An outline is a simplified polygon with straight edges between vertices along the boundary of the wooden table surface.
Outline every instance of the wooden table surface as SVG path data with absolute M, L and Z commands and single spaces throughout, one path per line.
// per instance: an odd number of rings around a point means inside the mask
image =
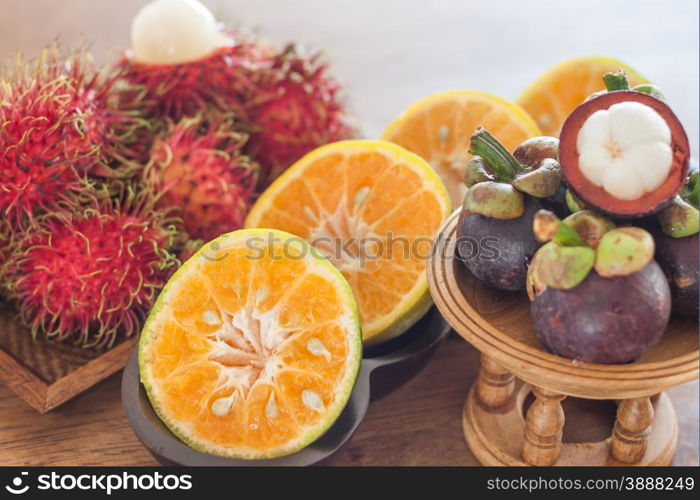
M 350 106 L 367 137 L 376 137 L 392 118 L 414 100 L 436 91 L 473 87 L 514 99 L 531 80 L 555 63 L 575 55 L 604 54 L 621 58 L 662 87 L 687 129 L 694 155 L 698 146 L 698 0 L 618 0 L 589 0 L 577 3 L 542 0 L 439 1 L 403 0 L 293 0 L 205 0 L 220 19 L 259 27 L 264 35 L 280 43 L 295 39 L 327 50 L 339 79 L 345 83 Z M 333 465 L 477 465 L 461 436 L 460 412 L 466 393 L 476 374 L 479 353 L 455 336 L 444 343 L 421 375 L 397 391 L 372 405 L 354 438 L 327 463 Z M 120 404 L 119 373 L 48 415 L 39 415 L 0 384 L 0 465 L 151 465 L 156 464 L 130 429 Z M 5 58 L 21 50 L 30 57 L 56 38 L 69 46 L 84 36 L 101 62 L 128 45 L 129 21 L 145 0 L 99 1 L 85 0 L 25 0 L 0 0 L 0 57 Z M 679 446 L 674 464 L 698 465 L 698 381 L 669 391 L 680 420 Z M 571 400 L 564 404 L 579 407 L 578 417 L 566 420 L 565 440 L 598 439 L 609 433 L 614 412 L 610 404 Z
M 462 437 L 461 412 L 464 399 L 478 369 L 478 352 L 454 333 L 439 348 L 424 370 L 412 380 L 384 398 L 371 404 L 365 419 L 351 440 L 335 455 L 326 461 L 324 465 L 478 465 Z M 117 374 L 61 407 L 45 415 L 37 414 L 5 387 L 0 385 L 0 465 L 158 465 L 130 428 L 120 401 L 120 374 Z M 614 403 L 569 399 L 563 403 L 567 418 L 564 434 L 564 441 L 600 440 L 609 435 L 614 419 Z M 675 388 L 668 392 L 675 406 L 679 419 L 679 445 L 674 461 L 674 465 L 698 465 L 698 385 L 696 381 Z

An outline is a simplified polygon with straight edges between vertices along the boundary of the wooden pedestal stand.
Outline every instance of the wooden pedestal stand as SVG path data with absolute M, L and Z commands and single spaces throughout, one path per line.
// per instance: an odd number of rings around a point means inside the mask
M 578 362 L 552 354 L 541 345 L 532 327 L 528 298 L 522 294 L 498 292 L 480 283 L 455 256 L 457 211 L 448 219 L 440 233 L 439 247 L 428 267 L 428 279 L 434 301 L 444 317 L 458 333 L 482 352 L 479 378 L 470 391 L 463 411 L 463 427 L 466 440 L 478 460 L 485 465 L 665 465 L 671 463 L 677 442 L 677 419 L 671 402 L 662 391 L 698 377 L 698 324 L 694 321 L 672 320 L 661 341 L 634 364 L 609 365 Z M 567 396 L 618 401 L 617 418 L 609 438 L 598 442 L 562 443 L 562 430 L 565 418 L 561 403 Z M 523 411 L 525 400 L 530 392 L 536 397 L 527 412 Z

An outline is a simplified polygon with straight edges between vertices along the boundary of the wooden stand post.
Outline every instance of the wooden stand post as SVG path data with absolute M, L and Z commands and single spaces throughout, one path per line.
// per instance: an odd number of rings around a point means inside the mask
M 629 463 L 636 463 L 642 460 L 646 451 L 652 425 L 654 421 L 654 409 L 649 397 L 624 399 L 618 406 L 617 416 L 612 435 L 610 449 L 612 456 L 620 462 Z
M 554 464 L 559 456 L 562 440 L 562 431 L 565 420 L 561 402 L 566 396 L 546 389 L 533 387 L 534 401 L 528 410 L 526 420 L 525 439 L 523 443 L 522 455 L 525 461 L 532 465 L 543 466 Z
M 486 356 L 482 354 L 477 388 L 477 392 L 480 402 L 489 407 L 499 407 L 503 406 L 511 401 L 514 392 L 515 384 L 515 377 L 501 366 Z

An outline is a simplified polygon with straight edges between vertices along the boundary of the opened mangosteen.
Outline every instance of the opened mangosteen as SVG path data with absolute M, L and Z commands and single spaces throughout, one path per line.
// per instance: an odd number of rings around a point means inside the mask
M 654 86 L 647 85 L 630 89 L 624 72 L 606 74 L 603 79 L 609 91 L 595 94 L 572 112 L 563 125 L 560 137 L 559 159 L 564 177 L 569 187 L 585 206 L 601 211 L 614 217 L 640 217 L 654 213 L 667 206 L 680 190 L 688 173 L 689 145 L 686 133 L 679 120 Z
M 538 240 L 546 243 L 536 252 L 528 271 L 527 286 L 534 329 L 544 345 L 556 354 L 578 360 L 597 363 L 625 363 L 637 359 L 660 339 L 668 323 L 671 305 L 671 293 L 663 272 L 654 259 L 654 240 L 648 232 L 638 227 L 615 227 L 610 220 L 589 211 L 580 211 L 561 221 L 552 212 L 542 211 L 536 214 L 532 228 Z
M 472 136 L 469 152 L 474 155 L 467 168 L 465 182 L 468 188 L 458 223 L 458 251 L 461 259 L 469 270 L 480 280 L 498 289 L 515 291 L 524 289 L 528 261 L 539 245 L 533 236 L 532 227 L 534 215 L 543 206 L 541 200 L 553 196 L 561 184 L 561 174 L 557 157 L 558 142 L 556 138 L 542 137 L 531 139 L 521 144 L 512 155 L 499 141 L 483 128 L 478 128 Z
M 681 316 L 697 318 L 699 310 L 699 269 L 698 234 L 700 227 L 700 214 L 698 209 L 700 182 L 698 170 L 694 169 L 689 176 L 687 182 L 679 194 L 672 201 L 670 205 L 658 214 L 661 230 L 654 233 L 656 245 L 656 258 L 667 277 L 671 288 L 673 302 L 672 306 L 673 312 Z

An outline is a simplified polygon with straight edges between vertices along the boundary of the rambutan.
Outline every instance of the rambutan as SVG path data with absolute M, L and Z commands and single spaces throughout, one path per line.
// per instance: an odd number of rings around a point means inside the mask
M 143 7 L 132 23 L 131 51 L 116 65 L 126 85 L 141 96 L 140 100 L 150 116 L 155 118 L 165 116 L 175 120 L 215 110 L 235 113 L 240 126 L 251 135 L 245 152 L 262 165 L 260 190 L 264 188 L 285 169 L 306 153 L 320 145 L 352 136 L 354 131 L 346 120 L 337 82 L 328 74 L 327 65 L 318 54 L 304 55 L 291 45 L 281 52 L 268 44 L 225 32 L 209 10 L 197 0 L 156 0 Z
M 170 127 L 169 133 L 155 141 L 152 152 L 151 162 L 147 168 L 147 176 L 155 191 L 160 193 L 159 206 L 172 206 L 180 210 L 174 213 L 182 218 L 185 230 L 191 238 L 209 240 L 227 232 L 241 228 L 249 209 L 255 198 L 255 188 L 258 178 L 259 169 L 257 164 L 241 153 L 247 135 L 235 131 L 233 119 L 221 116 L 205 119 L 199 116 L 184 119 Z
M 236 42 L 232 40 L 230 45 L 218 49 L 212 54 L 200 60 L 178 64 L 161 65 L 140 63 L 125 56 L 118 64 L 118 70 L 133 92 L 139 92 L 144 112 L 149 116 L 158 117 L 168 117 L 174 120 L 204 112 L 211 107 L 224 111 L 236 111 L 239 115 L 243 113 L 243 96 L 251 91 L 250 75 L 263 57 L 264 50 L 254 43 L 244 42 Z
M 222 111 L 235 111 L 241 116 L 243 98 L 252 88 L 250 77 L 273 51 L 266 44 L 245 39 L 242 35 L 223 32 L 209 10 L 196 0 L 155 0 L 142 8 L 133 21 L 131 34 L 132 48 L 116 65 L 118 72 L 133 92 L 140 93 L 142 106 L 149 116 L 170 118 L 176 121 L 186 116 L 193 116 L 212 107 Z
M 56 46 L 45 51 L 33 66 L 20 62 L 0 75 L 0 212 L 14 232 L 28 220 L 43 212 L 50 212 L 74 193 L 84 191 L 89 176 L 106 177 L 124 176 L 135 167 L 129 164 L 128 145 L 135 129 L 143 126 L 143 121 L 134 110 L 119 110 L 113 107 L 111 91 L 115 81 L 96 72 L 84 52 L 78 51 L 65 57 L 59 56 Z
M 272 58 L 267 67 L 257 72 L 254 79 L 255 92 L 248 100 L 246 105 L 251 135 L 245 151 L 262 166 L 261 189 L 265 187 L 282 172 L 305 154 L 321 145 L 351 137 L 354 132 L 345 115 L 343 103 L 339 96 L 339 84 L 328 74 L 327 65 L 318 53 L 308 56 L 302 54 L 291 44 L 281 53 Z
M 139 331 L 142 321 L 178 262 L 170 251 L 174 233 L 173 221 L 168 212 L 154 208 L 153 197 L 145 193 L 136 194 L 133 188 L 127 186 L 116 199 L 97 196 L 85 207 L 37 216 L 33 230 L 17 243 L 7 263 L 5 271 L 11 298 L 16 301 L 21 316 L 35 335 L 44 334 L 47 338 L 61 341 L 69 339 L 84 346 L 112 345 L 118 331 L 128 336 Z

